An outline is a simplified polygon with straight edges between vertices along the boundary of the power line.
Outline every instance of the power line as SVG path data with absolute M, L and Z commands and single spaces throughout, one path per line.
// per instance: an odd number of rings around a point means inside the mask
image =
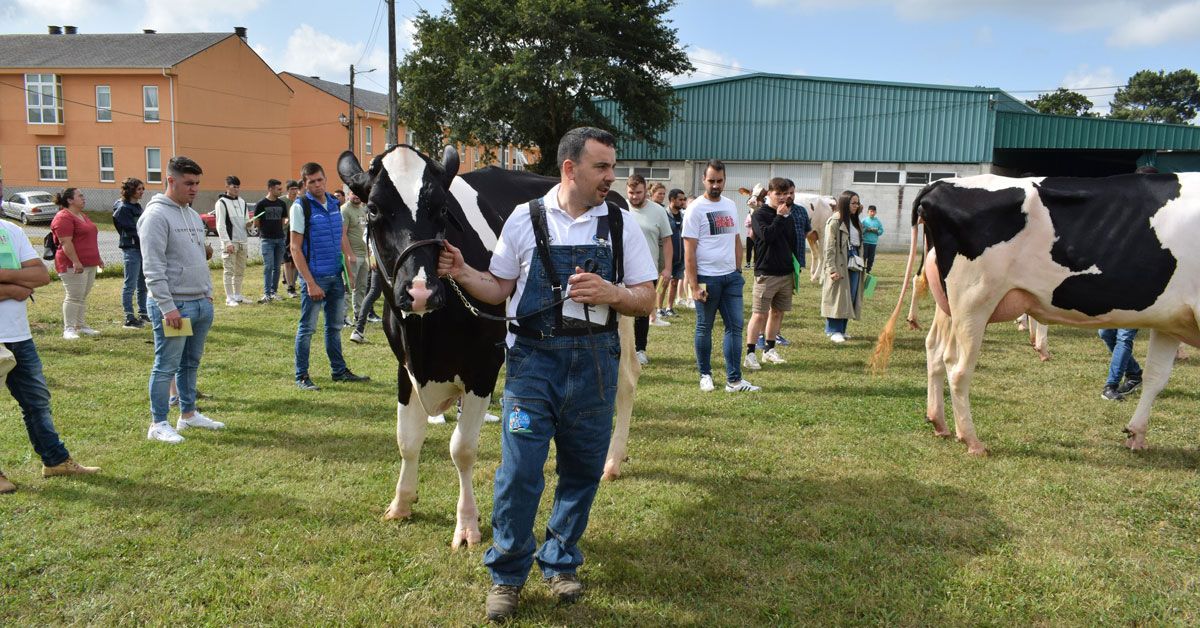
M 376 13 L 372 29 L 362 53 L 354 65 L 359 65 L 370 49 L 373 44 L 373 41 L 378 31 L 379 24 L 381 23 L 381 11 L 383 4 L 382 0 L 377 4 Z

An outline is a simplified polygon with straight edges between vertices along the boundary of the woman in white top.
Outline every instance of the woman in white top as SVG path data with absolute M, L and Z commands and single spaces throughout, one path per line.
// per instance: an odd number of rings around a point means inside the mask
M 824 250 L 825 272 L 822 278 L 822 292 L 821 315 L 826 318 L 825 334 L 835 343 L 842 343 L 847 339 L 846 331 L 849 318 L 857 321 L 861 312 L 861 289 L 864 276 L 862 264 L 862 231 L 859 215 L 861 208 L 859 196 L 852 191 L 847 190 L 840 194 L 834 214 L 826 221 L 824 233 Z

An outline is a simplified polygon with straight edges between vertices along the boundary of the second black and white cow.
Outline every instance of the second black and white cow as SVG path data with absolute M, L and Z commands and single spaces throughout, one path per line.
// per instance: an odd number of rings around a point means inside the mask
M 938 305 L 926 342 L 928 386 L 927 415 L 938 435 L 947 435 L 942 397 L 944 381 L 949 382 L 958 438 L 976 455 L 987 452 L 974 430 L 969 401 L 969 390 L 987 323 L 1012 320 L 1024 312 L 1041 322 L 1093 328 L 1119 327 L 1151 329 L 1142 396 L 1126 430 L 1130 449 L 1144 449 L 1151 406 L 1168 379 L 1180 341 L 1200 347 L 1200 253 L 1193 244 L 1200 229 L 1200 174 L 1156 175 L 1133 174 L 1097 179 L 1056 177 L 1015 179 L 990 175 L 938 181 L 925 188 L 914 201 L 912 239 L 906 277 L 912 273 L 919 225 L 924 224 L 927 253 L 923 273 Z M 899 301 L 878 342 L 872 367 L 885 367 L 907 285 L 905 281 Z

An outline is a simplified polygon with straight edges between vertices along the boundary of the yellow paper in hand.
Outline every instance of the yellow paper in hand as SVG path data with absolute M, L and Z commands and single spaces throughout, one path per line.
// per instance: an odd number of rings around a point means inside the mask
M 181 327 L 177 329 L 166 324 L 165 318 L 163 322 L 163 329 L 165 337 L 193 336 L 192 324 L 190 318 L 185 317 L 181 319 Z

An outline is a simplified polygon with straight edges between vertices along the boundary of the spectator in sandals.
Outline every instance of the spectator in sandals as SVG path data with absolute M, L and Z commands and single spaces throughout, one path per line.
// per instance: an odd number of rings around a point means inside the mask
M 100 336 L 99 332 L 85 323 L 86 301 L 94 285 L 97 272 L 103 265 L 99 252 L 97 227 L 84 212 L 85 200 L 83 192 L 76 188 L 67 188 L 55 196 L 55 200 L 60 209 L 51 223 L 51 230 L 58 245 L 55 257 L 55 267 L 64 286 L 65 294 L 63 306 L 64 332 L 62 338 L 70 340 L 79 339 L 81 335 Z
M 149 321 L 146 304 L 147 292 L 140 249 L 140 241 L 137 234 L 137 222 L 143 212 L 140 202 L 145 189 L 143 182 L 137 178 L 129 177 L 122 183 L 121 198 L 116 205 L 113 215 L 114 224 L 119 234 L 119 247 L 122 251 L 124 264 L 124 281 L 122 293 L 122 305 L 125 315 L 124 328 L 135 329 L 143 328 Z M 135 292 L 137 309 L 135 314 L 134 307 L 134 298 Z

